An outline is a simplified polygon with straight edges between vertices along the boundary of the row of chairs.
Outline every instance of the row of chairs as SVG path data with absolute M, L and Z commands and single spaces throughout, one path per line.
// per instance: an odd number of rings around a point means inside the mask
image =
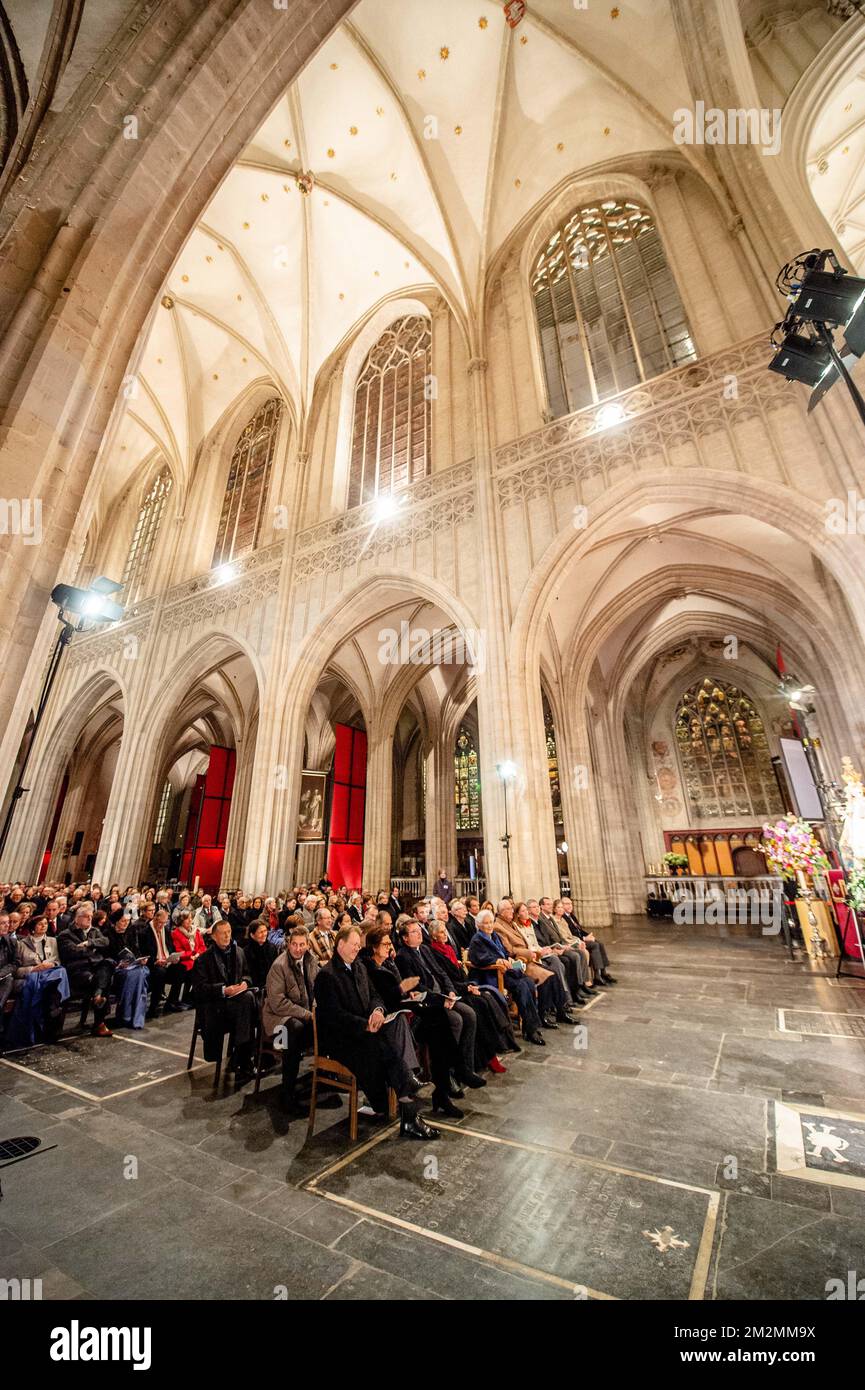
M 321 1052 L 319 1047 L 316 1012 L 313 1007 L 313 1037 L 310 1102 L 307 1136 L 313 1135 L 320 1088 L 324 1087 L 348 1097 L 350 1138 L 355 1143 L 358 1137 L 358 1114 L 359 1092 L 357 1076 L 345 1065 Z M 260 1000 L 256 1036 L 253 1096 L 258 1097 L 264 1069 L 265 1057 L 271 1057 L 275 1063 L 281 1062 L 281 1052 L 275 1045 L 274 1038 L 266 1035 L 262 1022 L 264 999 Z M 202 1035 L 200 1018 L 196 1009 L 187 1064 L 187 1071 L 193 1068 L 198 1037 Z M 225 1056 L 225 1040 L 231 1037 L 226 1032 L 214 1072 L 213 1083 L 214 1090 L 219 1088 Z M 393 1089 L 388 1090 L 388 1114 L 391 1121 L 397 1116 L 397 1099 Z

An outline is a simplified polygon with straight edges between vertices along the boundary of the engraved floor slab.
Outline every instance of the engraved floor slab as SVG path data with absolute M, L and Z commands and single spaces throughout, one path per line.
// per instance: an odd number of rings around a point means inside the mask
M 170 1042 L 167 1047 L 119 1037 L 100 1039 L 88 1035 L 69 1039 L 56 1046 L 41 1045 L 29 1049 L 11 1052 L 0 1060 L 2 1066 L 88 1100 L 100 1101 L 164 1080 L 185 1070 L 185 1061 Z
M 780 1031 L 799 1033 L 814 1036 L 865 1039 L 865 1013 L 837 1013 L 814 1010 L 802 1010 L 787 1008 L 778 1008 L 778 1027 Z
M 865 1190 L 865 1115 L 839 1112 L 819 1107 L 775 1103 L 775 1127 L 777 1172 L 821 1184 Z
M 390 1132 L 313 1180 L 309 1189 L 362 1215 L 374 1216 L 522 1272 L 530 1272 L 573 1287 L 574 1295 L 637 1299 L 702 1299 L 719 1197 L 710 1190 L 635 1174 L 622 1169 L 470 1132 L 444 1128 L 437 1144 L 417 1146 L 415 1164 L 405 1164 L 405 1144 Z

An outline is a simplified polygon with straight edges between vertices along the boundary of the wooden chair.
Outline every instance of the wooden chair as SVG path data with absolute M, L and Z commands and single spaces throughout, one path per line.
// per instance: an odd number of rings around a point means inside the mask
M 262 989 L 259 1014 L 258 1033 L 255 1060 L 255 1082 L 253 1095 L 257 1097 L 260 1091 L 260 1085 L 263 1072 L 262 1059 L 265 1054 L 274 1058 L 275 1062 L 281 1062 L 282 1053 L 274 1044 L 275 1034 L 266 1037 L 263 1025 L 263 1011 L 266 1000 L 266 992 Z
M 493 964 L 486 967 L 471 967 L 475 968 L 481 968 L 491 971 L 495 970 L 497 977 L 497 988 L 507 1001 L 510 1017 L 520 1023 L 518 1011 L 515 1001 L 509 993 L 504 983 L 504 977 L 508 969 L 507 961 L 498 960 Z M 470 966 L 467 948 L 462 950 L 462 960 L 464 965 Z
M 312 1085 L 310 1100 L 307 1140 L 313 1135 L 319 1083 L 339 1092 L 347 1093 L 349 1098 L 350 1140 L 356 1143 L 358 1136 L 358 1089 L 356 1076 L 343 1064 L 320 1053 L 318 1042 L 316 1010 L 313 1007 L 313 1052 Z M 397 1099 L 393 1090 L 388 1088 L 388 1118 L 394 1120 L 397 1114 Z

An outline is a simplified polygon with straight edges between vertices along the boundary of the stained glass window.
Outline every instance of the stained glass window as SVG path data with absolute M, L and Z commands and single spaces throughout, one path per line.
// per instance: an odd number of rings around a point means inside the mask
M 422 316 L 406 316 L 395 321 L 380 337 L 367 356 L 355 387 L 353 431 L 347 507 L 363 504 L 382 494 L 396 492 L 425 476 L 429 472 L 431 409 L 426 383 L 431 371 L 431 340 L 429 320 Z
M 551 711 L 545 695 L 543 701 L 546 749 L 549 776 L 551 800 L 556 824 L 562 823 L 563 817 L 561 799 L 555 729 Z
M 213 561 L 214 568 L 254 549 L 259 540 L 263 511 L 266 504 L 273 458 L 282 414 L 282 401 L 276 396 L 263 403 L 244 428 L 234 448 L 224 494 Z
M 684 693 L 677 708 L 675 734 L 689 801 L 696 819 L 737 816 L 762 817 L 783 813 L 784 808 L 775 775 L 763 722 L 749 696 L 737 686 L 717 683 L 707 677 Z
M 551 412 L 556 417 L 604 400 L 697 356 L 678 290 L 651 214 L 641 203 L 625 200 L 606 200 L 577 209 L 556 229 L 534 265 L 532 288 Z
M 455 757 L 455 785 L 456 827 L 457 831 L 480 830 L 480 785 L 478 767 L 478 756 L 471 734 L 463 727 L 456 740 Z
M 170 781 L 166 781 L 163 787 L 157 814 L 157 819 L 154 834 L 154 843 L 161 842 L 166 827 L 169 805 L 170 805 L 172 789 Z
M 126 605 L 132 604 L 140 597 L 144 587 L 167 500 L 172 486 L 172 477 L 169 469 L 165 466 L 154 480 L 141 505 L 122 577 L 123 600 Z

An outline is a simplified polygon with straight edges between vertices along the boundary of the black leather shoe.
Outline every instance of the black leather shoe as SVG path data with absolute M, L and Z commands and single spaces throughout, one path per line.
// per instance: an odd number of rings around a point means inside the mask
M 410 1082 L 408 1088 L 409 1092 L 413 1095 L 417 1095 L 420 1091 L 422 1089 L 423 1083 L 415 1077 L 413 1077 Z
M 584 985 L 582 988 L 584 993 L 590 998 L 594 997 L 599 993 L 598 988 L 594 985 Z
M 451 1099 L 465 1099 L 465 1092 L 452 1077 L 449 1084 L 449 1095 Z
M 547 1016 L 542 1022 L 543 1029 L 544 1028 L 551 1031 L 557 1030 L 558 1026 L 554 1016 Z
M 440 1131 L 428 1125 L 419 1114 L 415 1103 L 401 1103 L 400 1108 L 400 1136 L 424 1140 L 434 1140 L 440 1138 Z
M 612 976 L 610 973 L 605 971 L 602 976 L 604 983 L 608 985 L 613 985 L 617 983 L 617 978 Z
M 522 1053 L 522 1048 L 514 1041 L 513 1043 L 509 1043 L 506 1048 L 506 1052 L 512 1053 L 516 1055 Z
M 556 1015 L 558 1021 L 567 1025 L 577 1026 L 578 1020 L 571 1015 L 568 1011 L 564 1011 Z
M 607 981 L 601 976 L 599 975 L 594 978 L 593 988 L 595 991 L 607 987 Z
M 574 1004 L 578 1004 L 582 1006 L 589 1002 L 592 996 L 582 987 L 574 994 Z
M 463 1118 L 464 1112 L 454 1105 L 450 1098 L 440 1091 L 434 1090 L 432 1097 L 432 1107 L 433 1113 L 442 1114 L 448 1117 L 460 1119 Z
M 535 1045 L 541 1046 L 545 1046 L 545 1040 L 540 1032 L 527 1034 L 527 1041 Z
M 476 1089 L 484 1087 L 487 1083 L 485 1079 L 473 1072 L 467 1072 L 459 1077 L 461 1083 L 471 1089 Z

